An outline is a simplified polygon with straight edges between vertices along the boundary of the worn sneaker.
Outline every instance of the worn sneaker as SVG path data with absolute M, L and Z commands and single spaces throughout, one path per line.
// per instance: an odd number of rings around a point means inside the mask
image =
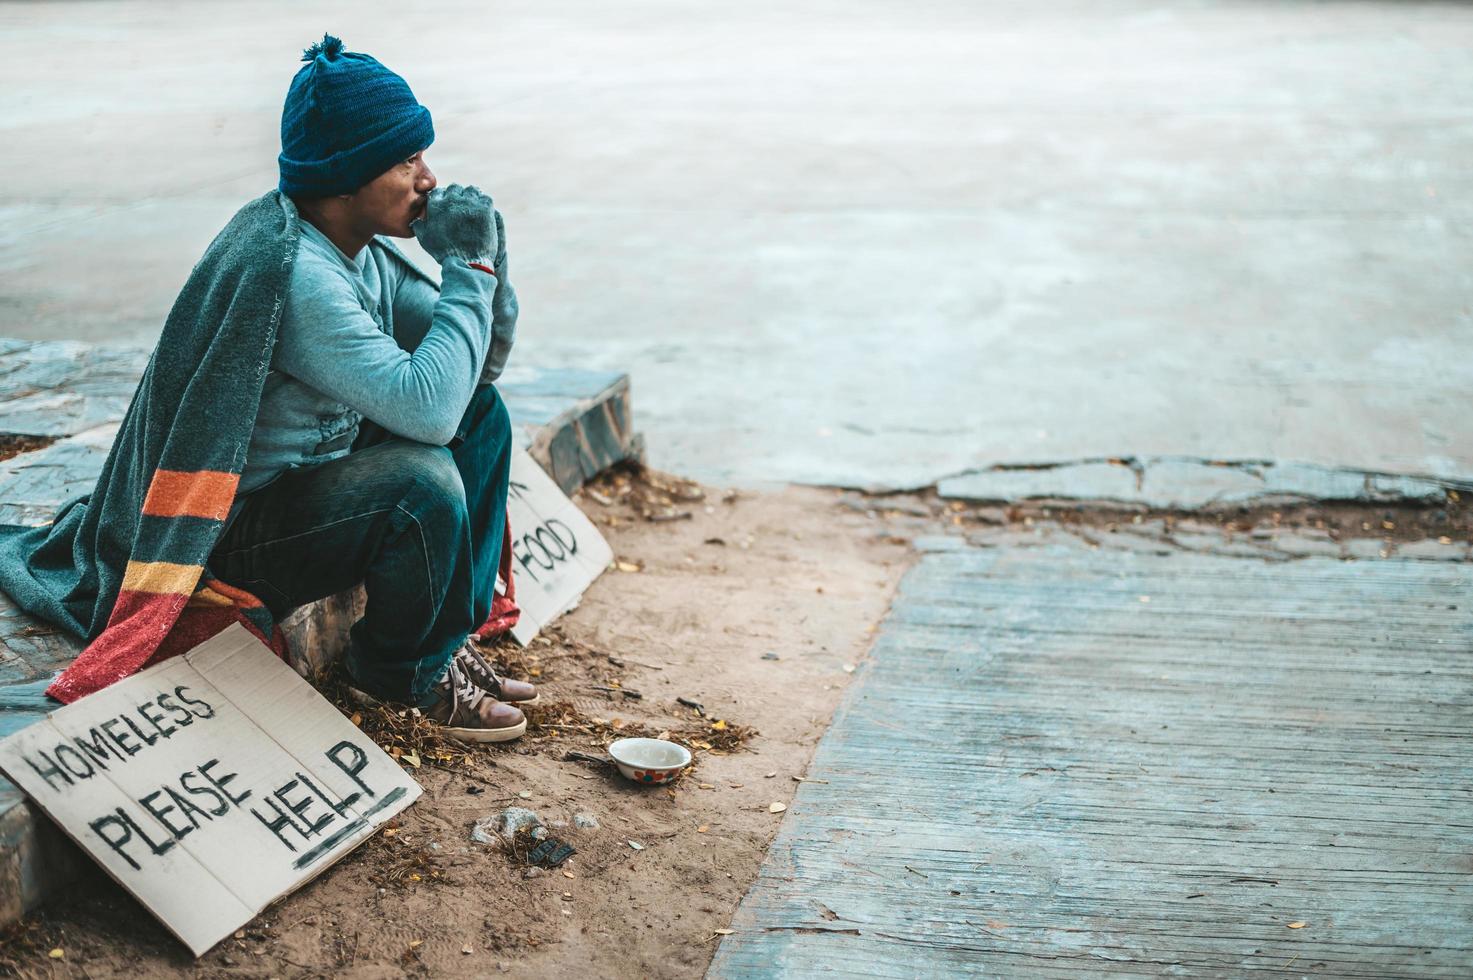
M 529 683 L 499 676 L 491 665 L 475 648 L 472 640 L 468 639 L 454 657 L 454 662 L 458 663 L 462 671 L 478 686 L 497 700 L 520 707 L 532 706 L 540 703 L 540 698 L 535 686 Z
M 518 708 L 495 699 L 467 675 L 458 656 L 453 658 L 444 677 L 435 687 L 440 699 L 425 712 L 426 717 L 441 724 L 448 736 L 467 742 L 487 743 L 513 740 L 525 733 L 528 723 Z

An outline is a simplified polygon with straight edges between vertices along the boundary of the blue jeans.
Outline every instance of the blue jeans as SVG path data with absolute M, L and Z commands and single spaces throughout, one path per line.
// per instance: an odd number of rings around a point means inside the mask
M 402 439 L 365 420 L 350 455 L 313 466 L 290 469 L 250 495 L 212 553 L 209 565 L 214 576 L 259 596 L 279 621 L 293 608 L 364 583 L 366 612 L 352 628 L 346 667 L 357 686 L 380 698 L 419 706 L 433 701 L 433 688 L 468 635 L 488 619 L 504 535 L 512 443 L 509 416 L 495 388 L 479 386 L 449 447 L 440 447 Z

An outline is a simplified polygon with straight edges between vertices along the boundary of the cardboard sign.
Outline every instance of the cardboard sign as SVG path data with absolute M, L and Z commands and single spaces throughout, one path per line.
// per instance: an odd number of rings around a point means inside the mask
M 234 625 L 189 653 L 146 670 L 67 706 L 0 743 L 0 768 L 115 879 L 131 892 L 198 956 L 249 921 L 267 905 L 319 874 L 421 794 L 421 788 L 369 739 L 241 625 Z
M 541 628 L 576 605 L 584 591 L 613 561 L 613 552 L 588 518 L 527 453 L 519 450 L 512 457 L 508 510 L 512 535 L 513 571 L 521 617 L 511 634 L 522 645 L 528 644 Z

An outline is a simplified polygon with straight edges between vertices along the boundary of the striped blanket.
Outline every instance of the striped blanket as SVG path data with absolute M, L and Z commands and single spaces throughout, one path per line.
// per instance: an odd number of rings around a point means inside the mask
M 241 622 L 282 654 L 285 646 L 268 610 L 255 596 L 208 577 L 205 566 L 233 501 L 254 424 L 298 244 L 296 209 L 289 199 L 273 191 L 243 207 L 212 243 L 192 272 L 168 315 L 159 341 L 91 495 L 67 503 L 50 526 L 39 528 L 0 527 L 0 586 L 20 607 L 90 642 L 76 662 L 47 689 L 51 696 L 68 703 L 155 662 L 185 651 L 233 622 Z

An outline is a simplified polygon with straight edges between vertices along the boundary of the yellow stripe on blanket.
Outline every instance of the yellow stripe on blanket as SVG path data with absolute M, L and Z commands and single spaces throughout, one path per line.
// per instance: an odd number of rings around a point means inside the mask
M 220 593 L 209 587 L 205 586 L 194 592 L 188 601 L 188 605 L 192 607 L 233 607 L 237 604 L 229 597 Z
M 148 562 L 130 561 L 127 565 L 121 586 L 121 590 L 161 594 L 175 594 L 190 595 L 203 571 L 203 567 L 199 565 L 189 565 L 165 562 Z

